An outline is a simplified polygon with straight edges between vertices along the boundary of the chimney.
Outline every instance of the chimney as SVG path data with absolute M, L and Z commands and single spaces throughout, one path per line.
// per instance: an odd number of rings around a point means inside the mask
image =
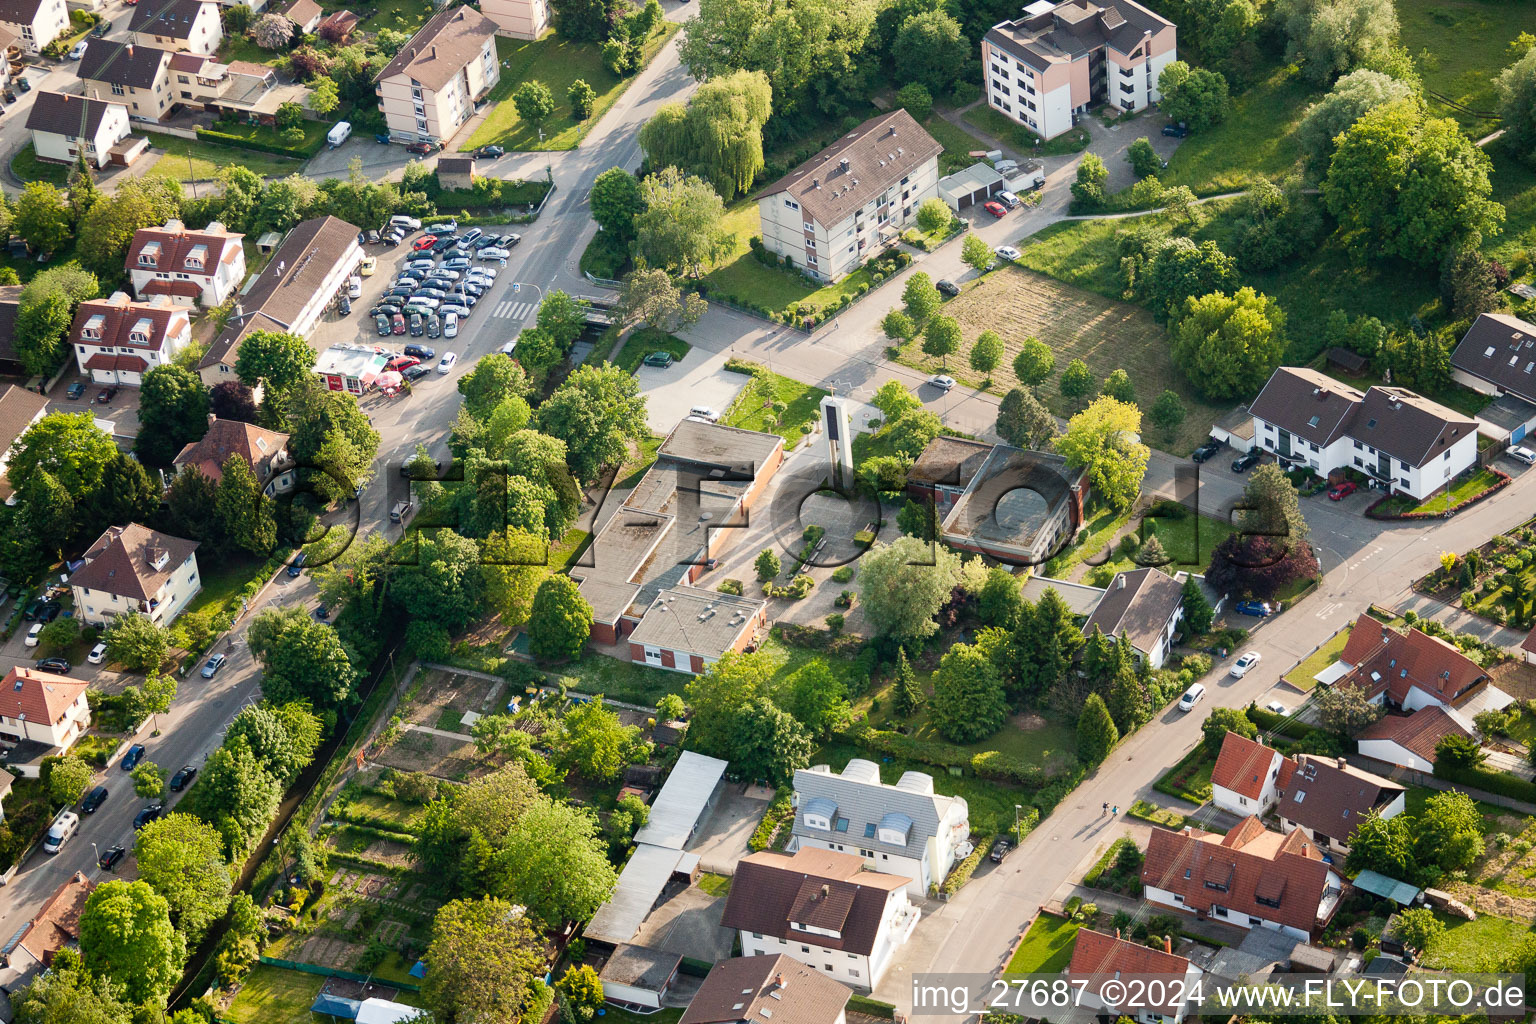
M 1121 939 L 1121 929 L 1117 927 L 1115 930 L 1115 936 L 1117 940 Z
M 821 888 L 821 892 L 820 894 L 822 898 L 827 898 L 830 894 L 830 884 L 824 883 Z
M 848 158 L 842 158 L 840 161 L 840 169 L 846 173 L 849 169 L 850 164 Z
M 1171 936 L 1164 936 L 1164 953 L 1172 954 Z
M 210 412 L 207 416 L 207 422 L 210 428 L 213 426 L 217 419 L 216 414 Z
M 435 43 L 433 43 L 430 50 L 430 58 L 435 60 L 437 57 L 436 50 L 437 48 Z
M 786 987 L 786 981 L 784 973 L 780 972 L 775 975 L 774 982 L 774 987 L 781 990 Z
M 234 308 L 235 318 L 237 320 L 243 319 L 243 303 L 237 301 Z
M 126 46 L 126 51 L 129 57 L 133 57 L 134 47 L 131 42 Z
M 1337 767 L 1342 770 L 1346 768 L 1346 758 L 1340 755 L 1337 759 Z
M 1116 577 L 1116 590 L 1123 590 L 1125 586 L 1125 575 L 1122 573 Z

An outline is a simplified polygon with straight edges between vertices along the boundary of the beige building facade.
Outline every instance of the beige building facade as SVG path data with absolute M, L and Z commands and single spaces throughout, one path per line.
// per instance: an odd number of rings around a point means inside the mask
M 396 140 L 446 142 L 474 115 L 476 105 L 499 81 L 500 71 L 495 44 L 498 23 L 466 6 L 457 6 L 435 15 L 387 65 L 376 80 L 376 93 L 390 133 Z

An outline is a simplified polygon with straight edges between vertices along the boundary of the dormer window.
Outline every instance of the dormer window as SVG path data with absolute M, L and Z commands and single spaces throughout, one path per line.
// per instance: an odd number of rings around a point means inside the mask
M 837 814 L 837 805 L 835 801 L 821 796 L 807 801 L 804 812 L 804 820 L 806 827 L 826 831 L 831 831 Z
M 189 269 L 202 270 L 207 257 L 208 249 L 205 244 L 198 244 L 189 251 L 185 259 L 186 264 Z
M 130 332 L 130 340 L 137 344 L 148 344 L 153 330 L 152 321 L 148 318 L 141 318 L 135 323 Z
M 157 266 L 160 252 L 160 243 L 156 242 L 150 242 L 141 251 L 139 257 L 139 264 L 152 267 Z
M 169 552 L 162 549 L 160 550 L 152 550 L 150 553 L 152 567 L 157 571 L 163 570 L 168 563 L 169 559 Z
M 100 340 L 104 327 L 104 316 L 100 314 L 93 314 L 86 322 L 82 330 L 82 336 L 89 339 Z

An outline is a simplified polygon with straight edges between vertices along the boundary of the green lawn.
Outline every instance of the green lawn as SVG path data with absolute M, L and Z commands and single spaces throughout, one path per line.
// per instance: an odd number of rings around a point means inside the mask
M 211 559 L 198 565 L 202 589 L 186 608 L 187 612 L 197 612 L 209 607 L 218 611 L 227 609 L 238 602 L 238 596 L 262 564 L 253 559 L 236 556 L 225 559 Z
M 1042 912 L 1037 916 L 1004 970 L 1004 974 L 1059 974 L 1069 966 L 1079 924 L 1070 920 Z
M 1100 510 L 1086 526 L 1087 533 L 1082 543 L 1068 548 L 1048 561 L 1041 569 L 1040 575 L 1056 579 L 1064 579 L 1073 567 L 1090 555 L 1098 552 L 1130 521 L 1130 511 L 1122 513 L 1112 508 Z
M 147 174 L 183 182 L 197 181 L 208 182 L 216 177 L 221 167 L 237 163 L 265 177 L 280 177 L 301 171 L 304 165 L 303 160 L 150 132 L 144 132 L 154 150 L 163 151 Z
M 1187 800 L 1198 805 L 1210 799 L 1212 795 L 1211 775 L 1215 765 L 1215 758 L 1209 755 L 1202 742 L 1196 745 L 1177 765 L 1154 783 L 1154 788 L 1159 792 Z
M 1505 956 L 1533 931 L 1529 924 L 1481 913 L 1475 921 L 1468 921 L 1436 911 L 1435 916 L 1445 925 L 1445 929 L 1429 946 L 1421 962 L 1424 967 L 1433 970 L 1471 971 L 1490 971 L 1499 969 Z
M 1019 760 L 1047 767 L 1063 765 L 1075 755 L 1076 732 L 1073 726 L 1048 718 L 1034 718 L 1030 728 L 1022 728 L 1010 722 L 995 734 L 973 744 L 953 744 L 943 738 L 932 724 L 928 710 L 924 708 L 899 720 L 908 726 L 908 734 L 916 739 L 949 745 L 973 754 L 994 750 Z M 870 724 L 876 728 L 892 729 L 898 719 L 889 709 L 889 702 L 882 702 L 882 709 L 870 715 Z M 919 686 L 927 687 L 931 675 L 919 672 Z
M 62 187 L 66 184 L 70 168 L 66 165 L 42 160 L 37 157 L 33 143 L 29 141 L 13 156 L 11 167 L 15 174 L 24 182 L 43 181 Z
M 972 151 L 987 151 L 991 146 L 937 114 L 932 114 L 923 125 L 924 129 L 945 148 L 940 155 L 939 174 L 947 174 L 971 166 L 980 159 L 969 155 Z
M 1499 483 L 1501 479 L 1487 469 L 1479 469 L 1475 472 L 1453 480 L 1449 493 L 1442 489 L 1423 502 L 1408 507 L 1405 511 L 1415 513 L 1441 514 L 1456 506 L 1481 494 Z
M 558 544 L 552 545 L 549 552 L 548 565 L 553 572 L 563 571 L 580 557 L 590 542 L 592 533 L 574 527 L 564 535 Z
M 497 49 L 503 68 L 499 82 L 489 93 L 487 118 L 460 148 L 463 152 L 494 143 L 516 151 L 573 150 L 635 78 L 617 78 L 604 67 L 598 43 L 569 41 L 551 31 L 535 42 L 497 37 Z M 542 141 L 537 127 L 520 119 L 511 96 L 524 81 L 540 81 L 549 89 L 555 102 L 555 113 L 544 123 Z M 590 117 L 582 121 L 574 119 L 567 93 L 571 84 L 581 78 L 598 94 Z M 677 22 L 663 21 L 644 48 L 644 63 L 648 65 L 679 27 Z
M 1173 563 L 1163 568 L 1171 574 L 1183 570 L 1203 573 L 1209 564 L 1214 547 L 1237 530 L 1232 524 L 1224 520 L 1203 516 L 1189 515 L 1182 519 L 1167 519 L 1143 520 L 1138 533 L 1143 539 L 1155 532 Z M 1130 555 L 1121 554 L 1117 545 L 1110 553 L 1110 559 L 1102 565 L 1112 572 L 1126 571 L 1141 567 Z M 1105 569 L 1101 567 L 1094 570 L 1102 574 Z
M 1086 129 L 1074 129 L 1045 142 L 1027 128 L 1012 121 L 983 103 L 965 112 L 962 119 L 1006 143 L 1022 154 L 1035 156 L 1064 155 L 1079 152 L 1087 147 L 1091 138 Z
M 276 66 L 282 54 L 259 47 L 249 34 L 238 34 L 230 32 L 225 34 L 220 44 L 217 57 L 219 61 L 226 64 L 235 61 L 243 61 L 259 65 Z
M 315 156 L 326 143 L 326 135 L 334 122 L 305 119 L 300 125 L 304 133 L 304 140 L 299 143 L 288 143 L 276 128 L 267 125 L 238 122 L 215 122 L 210 131 L 269 147 L 275 147 L 295 154 L 295 158 Z M 237 158 L 243 162 L 255 151 L 231 144 Z
M 820 401 L 830 393 L 764 369 L 746 380 L 746 384 L 724 416 L 722 422 L 728 425 L 750 430 L 777 433 L 785 439 L 786 447 L 791 449 L 799 443 L 806 432 L 802 428 L 814 422 L 819 416 Z M 787 407 L 774 424 L 769 422 L 774 416 L 772 405 L 782 403 Z M 769 393 L 762 393 L 765 386 Z
M 1517 160 L 1507 147 L 1494 143 L 1484 148 L 1493 161 L 1492 198 L 1505 206 L 1506 219 L 1501 233 L 1485 241 L 1484 248 L 1488 255 L 1508 265 L 1524 250 L 1536 246 L 1536 170 Z
M 681 362 L 690 350 L 688 343 L 670 334 L 650 328 L 640 328 L 629 335 L 615 360 L 615 364 L 627 372 L 632 373 L 636 371 L 645 357 L 653 352 L 664 351 L 670 353 L 675 361 Z
M 577 663 L 560 667 L 560 675 L 574 679 L 571 689 L 585 693 L 602 695 L 621 702 L 653 706 L 667 693 L 681 694 L 691 675 L 651 667 L 587 652 Z
M 1284 679 L 1295 688 L 1304 691 L 1309 691 L 1317 685 L 1315 676 L 1337 660 L 1347 643 L 1351 628 L 1346 626 L 1314 652 L 1284 675 Z
M 1193 133 L 1180 143 L 1161 178 L 1169 186 L 1186 185 L 1201 195 L 1237 190 L 1259 178 L 1280 179 L 1290 172 L 1301 157 L 1292 132 L 1310 102 L 1316 99 L 1318 91 L 1291 75 L 1283 64 L 1233 101 L 1231 111 L 1223 123 L 1203 132 Z
M 234 1024 L 304 1024 L 312 1019 L 309 1009 L 326 981 L 323 977 L 258 963 L 249 973 L 234 1000 L 223 1016 Z
M 706 873 L 699 878 L 698 885 L 701 890 L 714 897 L 723 897 L 728 895 L 732 879 L 728 876 Z
M 367 6 L 376 13 L 359 23 L 356 33 L 375 33 L 384 27 L 411 35 L 424 24 L 433 12 L 433 5 L 425 5 L 416 0 L 376 0 Z M 339 0 L 324 0 L 322 7 L 326 14 L 339 9 L 353 10 L 357 13 L 363 13 Z
M 1512 17 L 1513 12 L 1507 5 L 1488 0 L 1395 0 L 1402 44 L 1414 57 L 1425 88 L 1429 109 L 1435 116 L 1454 117 L 1474 140 L 1497 128 L 1497 122 L 1472 116 L 1441 100 L 1436 93 L 1474 112 L 1492 113 L 1496 103 L 1492 77 L 1513 61 L 1506 49 L 1520 31 L 1533 29 L 1528 8 L 1522 17 Z

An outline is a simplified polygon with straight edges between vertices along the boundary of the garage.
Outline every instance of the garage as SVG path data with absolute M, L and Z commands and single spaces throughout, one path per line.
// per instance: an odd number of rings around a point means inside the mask
M 970 167 L 939 179 L 937 187 L 938 194 L 954 212 L 958 213 L 971 206 L 985 202 L 1000 192 L 1007 190 L 1007 184 L 1002 174 L 985 162 L 978 162 Z

